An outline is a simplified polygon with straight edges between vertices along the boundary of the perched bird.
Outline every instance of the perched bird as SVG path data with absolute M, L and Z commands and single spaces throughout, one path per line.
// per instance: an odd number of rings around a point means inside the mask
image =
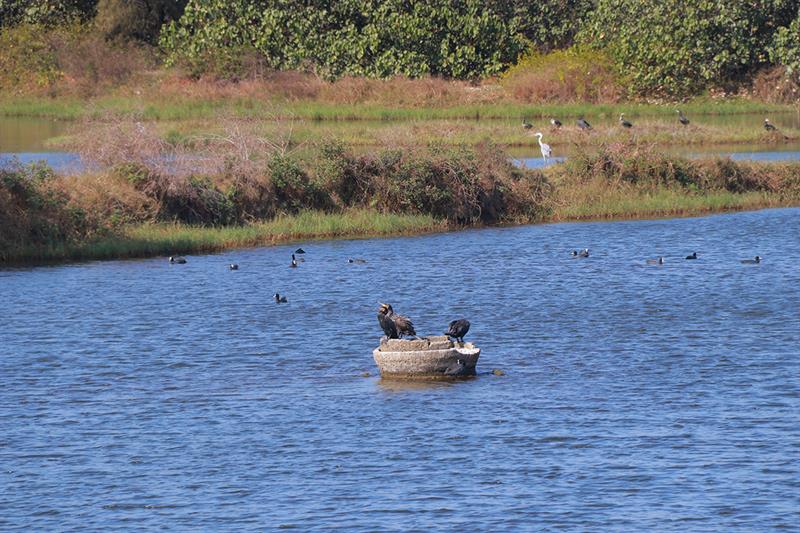
M 664 263 L 663 257 L 660 256 L 656 259 L 650 259 L 646 260 L 647 264 L 655 265 L 655 264 L 659 265 L 663 265 Z
M 303 254 L 307 253 L 301 248 L 298 248 L 295 252 L 295 254 Z
M 697 252 L 693 252 L 692 254 L 685 257 L 686 260 L 693 260 L 698 259 Z
M 459 359 L 455 363 L 451 365 L 445 370 L 444 374 L 447 376 L 461 376 L 466 375 L 466 366 L 463 360 Z
M 591 125 L 582 117 L 577 120 L 577 125 L 580 129 L 588 131 L 593 129 Z
M 275 302 L 278 303 L 288 303 L 288 301 L 286 297 L 284 296 L 280 296 L 279 293 L 275 293 L 274 296 Z
M 384 314 L 393 321 L 396 327 L 398 335 L 401 337 L 404 335 L 409 336 L 417 336 L 411 319 L 403 315 L 395 314 L 391 304 L 381 304 L 381 308 L 385 307 L 386 309 Z
M 542 141 L 543 134 L 540 132 L 538 132 L 534 135 L 537 136 L 544 162 L 546 163 L 548 158 L 550 157 L 552 152 L 550 146 Z
M 377 315 L 378 321 L 387 338 L 391 339 L 395 339 L 399 338 L 398 332 L 395 323 L 389 315 L 389 307 L 385 304 L 381 304 Z
M 562 122 L 559 120 L 555 118 L 551 118 L 550 121 L 551 125 L 555 128 L 558 129 L 562 127 Z
M 528 130 L 532 129 L 533 125 L 534 124 L 530 123 L 527 119 L 524 119 L 522 125 L 524 129 Z
M 777 128 L 770 122 L 768 118 L 764 118 L 764 124 L 763 126 L 766 131 L 777 131 Z
M 360 258 L 349 258 L 347 263 L 364 264 L 368 262 L 364 259 Z
M 174 264 L 184 264 L 188 262 L 185 258 L 178 256 L 172 257 L 174 256 L 170 256 L 169 259 L 169 263 Z
M 468 332 L 470 328 L 470 322 L 465 319 L 453 320 L 455 321 L 450 322 L 448 331 L 444 333 L 449 337 L 455 338 L 462 343 L 464 342 L 463 338 Z
M 624 113 L 621 113 L 619 118 L 619 122 L 622 127 L 627 128 L 632 128 L 633 124 L 624 118 Z
M 685 126 L 689 125 L 690 121 L 689 120 L 683 113 L 680 109 L 675 111 L 678 113 L 678 119 L 681 124 Z
M 752 259 L 747 259 L 739 261 L 743 264 L 758 264 L 762 261 L 761 260 L 760 256 L 756 256 Z
M 298 266 L 297 261 L 294 254 L 292 254 L 292 260 L 290 266 L 291 268 L 295 268 Z

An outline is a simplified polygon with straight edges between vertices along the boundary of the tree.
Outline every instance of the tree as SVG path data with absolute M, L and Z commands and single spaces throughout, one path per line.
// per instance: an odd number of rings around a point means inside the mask
M 99 30 L 109 39 L 137 40 L 146 42 L 155 43 L 164 24 L 180 18 L 188 0 L 98 0 L 96 23 Z

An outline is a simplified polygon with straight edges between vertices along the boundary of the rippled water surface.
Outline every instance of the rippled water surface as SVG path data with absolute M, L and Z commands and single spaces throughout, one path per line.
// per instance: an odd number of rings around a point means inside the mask
M 292 245 L 189 257 L 186 265 L 169 265 L 165 258 L 0 270 L 0 530 L 250 530 L 431 531 L 760 531 L 798 528 L 800 510 L 800 209 L 783 209 L 691 219 L 528 226 L 396 239 L 304 243 L 306 262 L 288 269 Z M 377 379 L 371 353 L 380 333 L 375 315 L 378 300 L 412 316 L 420 334 L 440 333 L 451 319 L 465 315 L 474 323 L 467 338 L 483 348 L 476 379 L 453 384 L 411 385 Z M 569 250 L 589 247 L 591 258 L 570 260 Z M 289 304 L 278 305 L 270 298 L 275 291 L 287 294 Z M 663 267 L 645 265 L 645 258 L 665 255 Z M 761 265 L 742 265 L 738 260 L 759 254 Z M 366 257 L 368 264 L 347 264 L 347 257 Z M 701 255 L 697 262 L 682 259 L 693 250 Z

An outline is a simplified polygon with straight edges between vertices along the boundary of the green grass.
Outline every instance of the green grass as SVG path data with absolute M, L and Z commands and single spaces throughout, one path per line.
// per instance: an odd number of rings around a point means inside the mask
M 553 216 L 554 220 L 573 220 L 624 219 L 688 216 L 709 213 L 797 205 L 798 201 L 790 201 L 778 195 L 758 192 L 738 193 L 723 191 L 710 192 L 706 194 L 692 194 L 672 189 L 660 189 L 649 194 L 616 191 L 590 201 L 559 206 Z
M 104 116 L 108 114 L 134 114 L 148 120 L 214 119 L 221 113 L 250 118 L 273 118 L 281 116 L 323 121 L 344 121 L 363 120 L 380 121 L 454 119 L 498 119 L 527 117 L 533 119 L 557 116 L 566 118 L 579 117 L 614 117 L 622 111 L 631 116 L 662 116 L 674 114 L 675 104 L 594 104 L 576 103 L 535 105 L 514 103 L 492 103 L 429 107 L 397 107 L 368 104 L 334 104 L 312 101 L 286 102 L 242 97 L 210 99 L 169 96 L 158 99 L 134 97 L 106 96 L 87 100 L 65 97 L 54 98 L 38 97 L 6 98 L 0 101 L 0 115 L 68 119 Z M 704 97 L 679 105 L 687 115 L 724 115 L 754 113 L 776 113 L 796 111 L 793 106 L 772 104 L 741 99 L 711 100 Z
M 416 215 L 385 214 L 369 210 L 351 210 L 340 213 L 332 214 L 308 211 L 295 215 L 280 216 L 270 221 L 243 226 L 219 227 L 202 227 L 177 224 L 148 224 L 127 227 L 118 234 L 81 244 L 58 243 L 47 246 L 30 246 L 12 250 L 8 254 L 7 263 L 43 262 L 69 260 L 112 259 L 209 252 L 232 248 L 266 245 L 301 240 L 344 238 L 357 238 L 426 233 L 447 230 L 447 225 L 428 216 Z

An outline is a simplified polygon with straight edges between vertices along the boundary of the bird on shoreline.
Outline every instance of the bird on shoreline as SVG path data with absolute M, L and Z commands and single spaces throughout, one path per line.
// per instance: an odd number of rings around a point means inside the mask
M 761 260 L 760 256 L 756 256 L 752 259 L 745 259 L 740 261 L 740 263 L 745 264 L 760 264 Z
M 678 119 L 680 123 L 684 126 L 686 126 L 690 124 L 690 120 L 685 116 L 681 110 L 675 110 L 678 114 Z
M 275 293 L 274 296 L 275 302 L 278 303 L 288 303 L 287 297 L 279 295 L 279 293 Z
M 625 113 L 621 113 L 619 118 L 619 122 L 622 127 L 627 128 L 632 128 L 633 124 L 624 118 Z
M 533 125 L 532 123 L 531 123 L 527 120 L 523 120 L 523 121 L 522 125 L 524 129 L 528 130 L 532 129 Z
M 470 328 L 470 322 L 465 319 L 458 319 L 450 322 L 448 331 L 444 334 L 455 339 L 462 343 L 464 343 L 463 337 L 467 334 Z
M 188 262 L 185 258 L 178 256 L 170 256 L 169 259 L 169 263 L 172 264 L 184 264 Z
M 562 122 L 559 120 L 555 118 L 551 118 L 550 121 L 551 125 L 556 129 L 560 129 L 562 126 Z
M 403 315 L 396 314 L 390 304 L 381 304 L 380 312 L 393 322 L 397 330 L 398 337 L 407 336 L 416 337 L 416 333 L 411 319 Z
M 777 128 L 770 122 L 768 118 L 764 118 L 764 124 L 763 126 L 766 131 L 777 131 Z
M 660 256 L 656 259 L 648 259 L 645 263 L 652 265 L 662 265 L 664 264 L 664 260 L 662 256 Z
M 548 144 L 542 142 L 543 133 L 538 132 L 534 135 L 538 138 L 538 141 L 544 162 L 546 163 L 548 159 L 551 155 L 552 151 Z
M 591 130 L 593 129 L 591 125 L 582 117 L 580 117 L 577 121 L 576 123 L 579 128 L 586 131 Z
M 693 252 L 692 254 L 685 257 L 686 260 L 694 260 L 698 259 L 697 252 Z

